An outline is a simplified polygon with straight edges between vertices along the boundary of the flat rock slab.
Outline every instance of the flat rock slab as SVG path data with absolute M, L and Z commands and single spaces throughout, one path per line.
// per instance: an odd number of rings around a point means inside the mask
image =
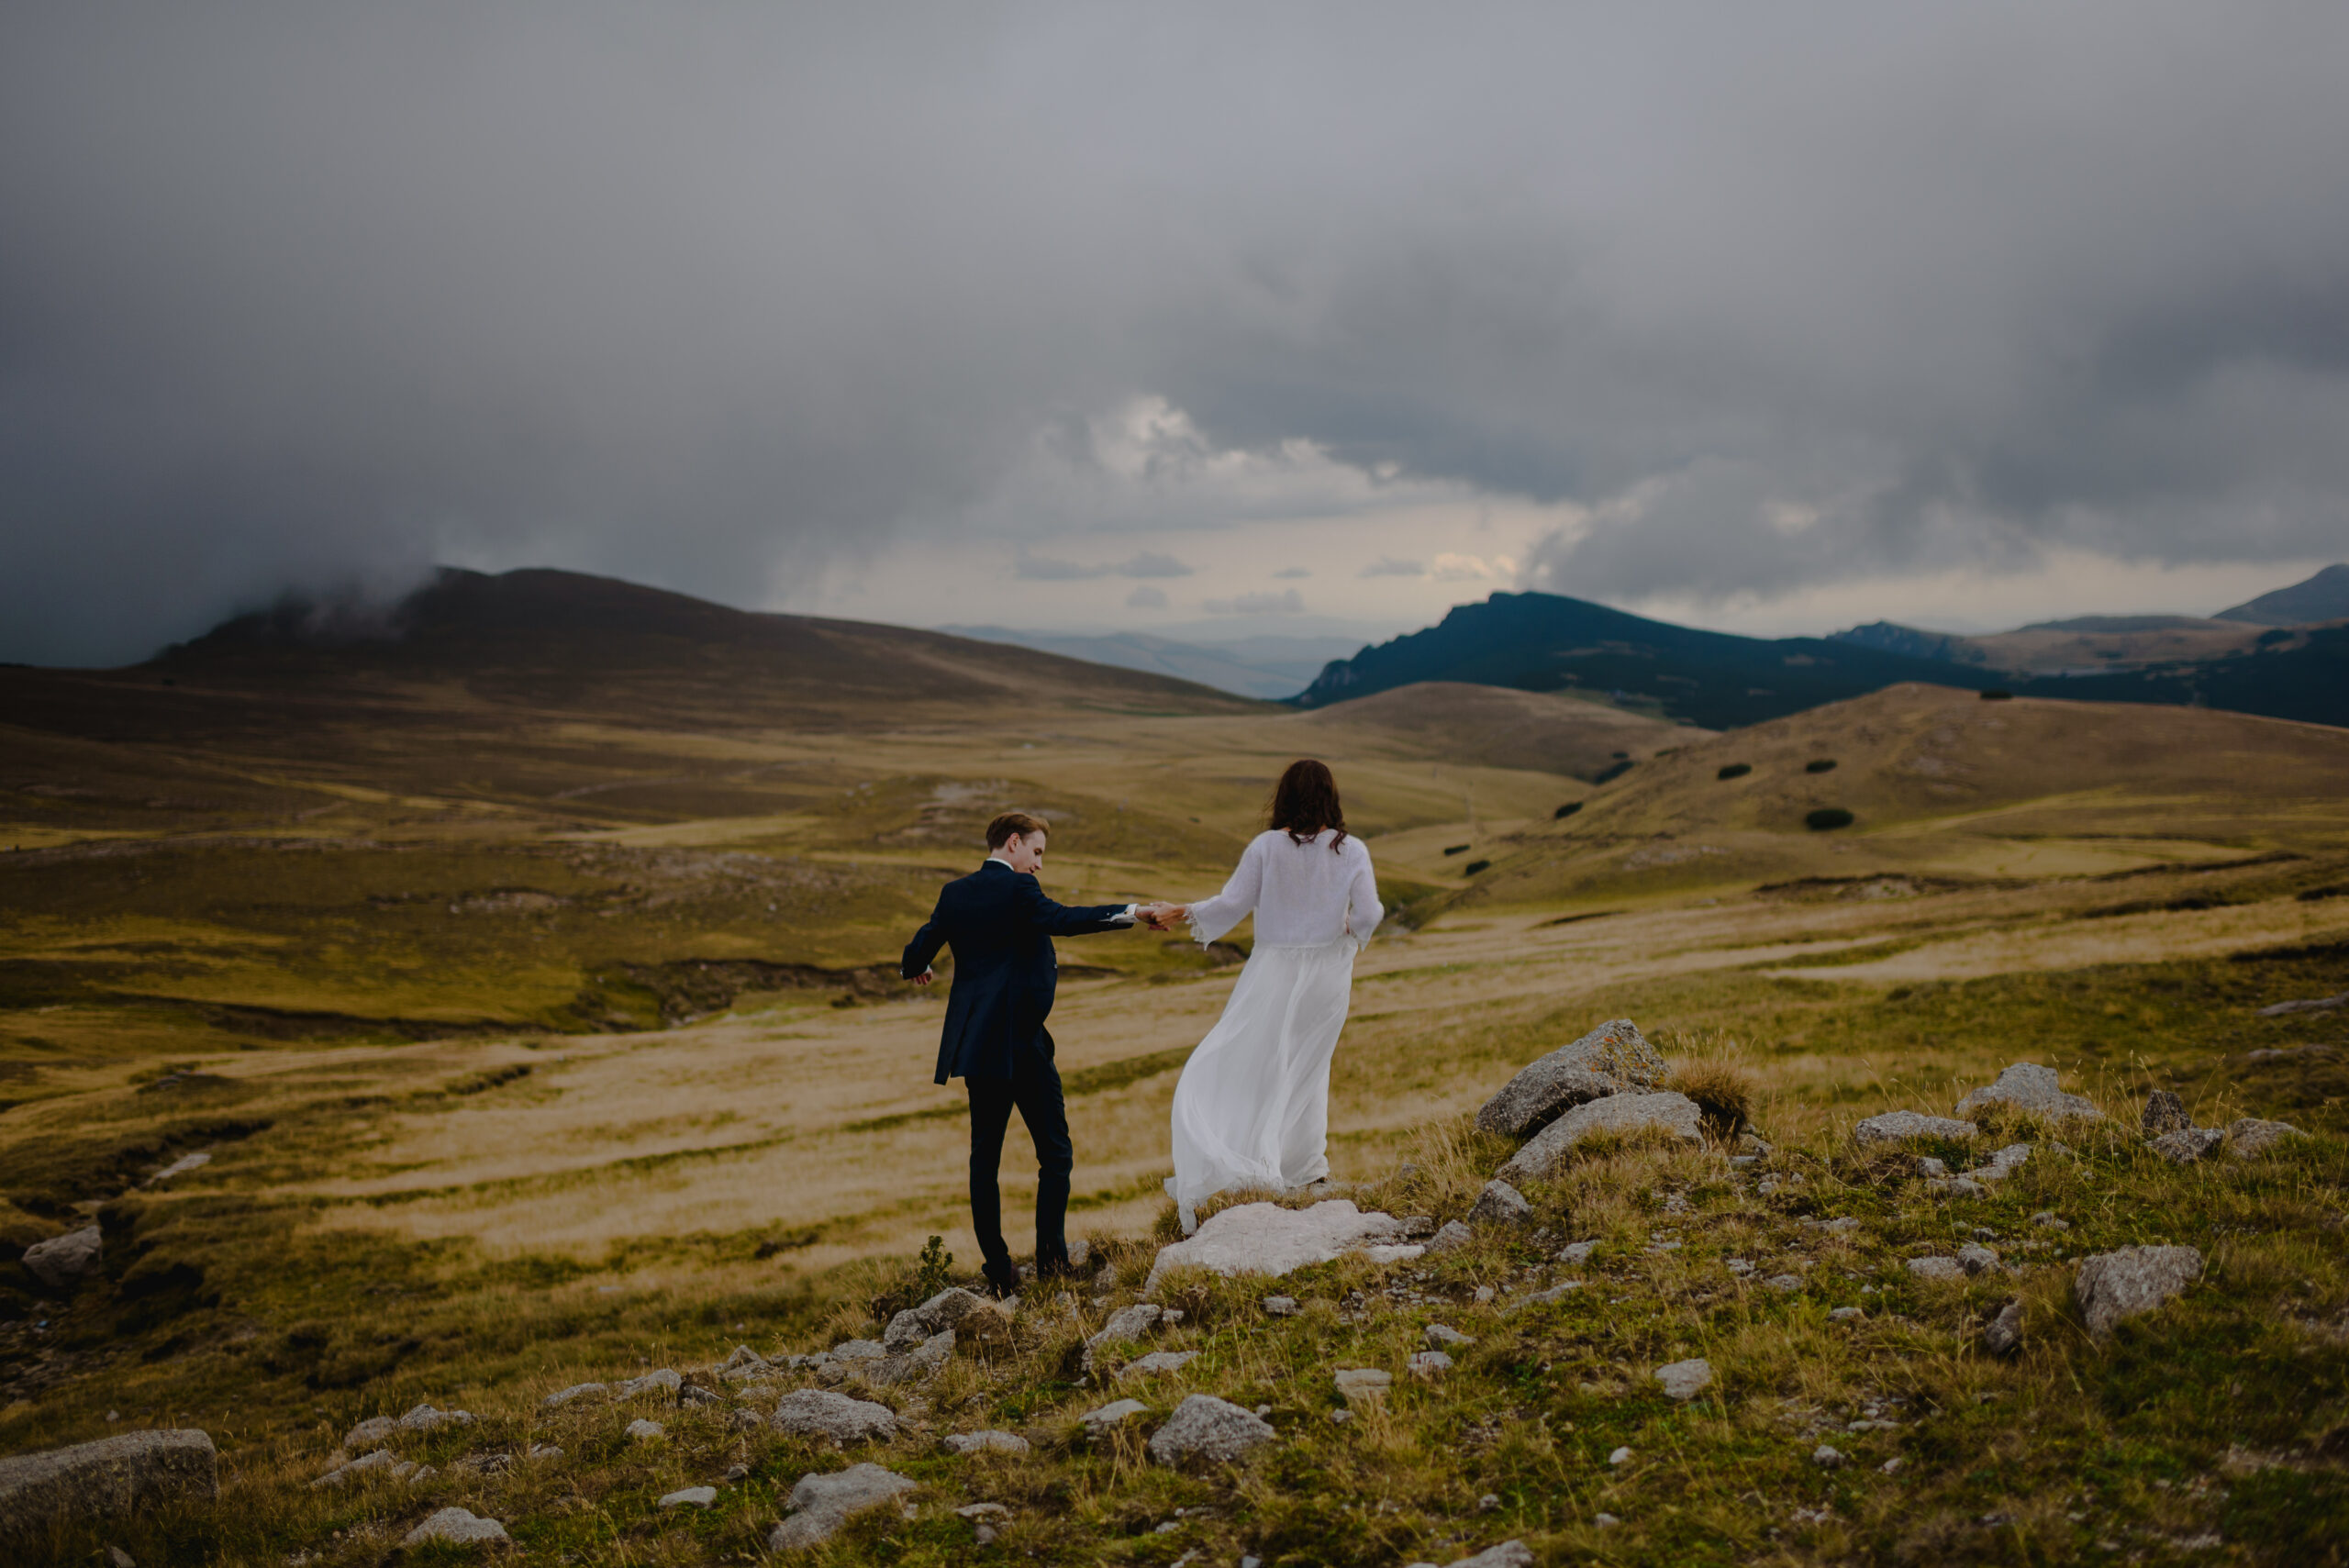
M 1141 1356 L 1120 1370 L 1119 1376 L 1166 1373 L 1179 1371 L 1201 1352 L 1195 1351 L 1162 1351 Z
M 943 1445 L 954 1453 L 964 1456 L 984 1452 L 998 1452 L 1017 1455 L 1030 1453 L 1031 1446 L 1025 1438 L 1011 1432 L 989 1429 L 975 1432 L 950 1434 L 943 1440 Z
M 1908 1260 L 1905 1265 L 1909 1273 L 1920 1279 L 1945 1281 L 1963 1279 L 1968 1274 L 1965 1265 L 1956 1259 L 1950 1257 L 1920 1257 Z
M 1510 1540 L 1484 1550 L 1470 1557 L 1458 1560 L 1449 1568 L 1535 1568 L 1538 1560 L 1534 1552 L 1520 1540 Z
M 2225 1149 L 2231 1157 L 2241 1160 L 2254 1158 L 2288 1139 L 2305 1136 L 2291 1124 L 2243 1117 L 2230 1124 L 2224 1132 Z
M 631 1421 L 625 1429 L 624 1435 L 635 1441 L 655 1441 L 665 1438 L 665 1429 L 662 1423 L 640 1418 Z
M 1675 1092 L 1622 1093 L 1576 1105 L 1539 1131 L 1496 1174 L 1505 1182 L 1540 1180 L 1582 1142 L 1601 1134 L 1623 1136 L 1653 1130 L 1683 1142 L 1701 1142 L 1701 1111 L 1695 1102 Z
M 1119 1343 L 1139 1342 L 1161 1319 L 1164 1310 L 1157 1305 L 1144 1302 L 1128 1306 L 1112 1314 L 1102 1328 L 1085 1340 L 1081 1361 L 1084 1371 L 1093 1371 L 1097 1353 Z
M 892 1440 L 896 1434 L 896 1416 L 885 1407 L 828 1390 L 799 1390 L 783 1396 L 770 1421 L 774 1429 L 783 1434 L 829 1440 L 837 1443 Z
M 585 1383 L 570 1386 L 547 1396 L 541 1402 L 541 1407 L 547 1409 L 558 1408 L 582 1398 L 598 1398 L 607 1396 L 611 1390 L 604 1383 Z
M 1334 1372 L 1334 1383 L 1337 1392 L 1351 1405 L 1360 1401 L 1373 1401 L 1383 1398 L 1391 1387 L 1393 1381 L 1392 1373 L 1383 1369 L 1366 1368 L 1340 1368 Z
M 1668 1396 L 1676 1401 L 1685 1401 L 1695 1397 L 1712 1384 L 1713 1373 L 1708 1360 L 1699 1358 L 1681 1361 L 1658 1367 L 1653 1375 Z
M 1992 1084 L 1975 1089 L 1959 1101 L 1954 1110 L 1959 1118 L 1977 1113 L 1995 1104 L 2005 1104 L 2032 1114 L 2054 1118 L 2102 1119 L 2102 1112 L 2087 1098 L 2061 1091 L 2056 1071 L 2036 1063 L 2017 1062 L 2002 1071 Z
M 436 1542 L 462 1544 L 485 1544 L 508 1541 L 510 1538 L 500 1521 L 477 1516 L 461 1507 L 449 1507 L 437 1511 L 414 1528 L 404 1539 L 403 1545 L 411 1547 Z
M 1928 1137 L 1950 1140 L 1971 1140 L 1979 1136 L 1980 1129 L 1973 1122 L 1936 1117 L 1906 1110 L 1886 1113 L 1862 1120 L 1854 1127 L 1854 1140 L 1864 1146 L 1897 1142 L 1915 1138 Z
M 1120 1399 L 1085 1413 L 1078 1418 L 1091 1435 L 1097 1436 L 1130 1418 L 1145 1413 L 1148 1407 L 1139 1400 Z
M 1277 1276 L 1359 1250 L 1380 1262 L 1404 1261 L 1422 1254 L 1420 1246 L 1402 1243 L 1402 1225 L 1393 1216 L 1378 1212 L 1364 1213 L 1350 1200 L 1335 1198 L 1297 1211 L 1264 1201 L 1237 1206 L 1211 1216 L 1190 1238 L 1160 1249 L 1142 1293 L 1149 1296 L 1166 1270 L 1186 1266 L 1202 1267 L 1226 1276 L 1251 1274 Z
M 1452 1351 L 1464 1349 L 1475 1343 L 1475 1339 L 1442 1324 L 1431 1324 L 1423 1330 L 1422 1338 L 1425 1348 Z
M 2073 1282 L 2076 1302 L 2091 1334 L 2108 1336 L 2121 1320 L 2155 1309 L 2182 1293 L 2203 1271 L 2204 1260 L 2198 1249 L 2179 1246 L 2132 1246 L 2083 1260 Z
M 834 1473 L 807 1473 L 796 1484 L 788 1498 L 793 1516 L 778 1524 L 767 1538 L 768 1550 L 775 1551 L 802 1550 L 822 1544 L 855 1514 L 885 1504 L 917 1487 L 916 1482 L 873 1463 L 862 1462 Z
M 1277 1436 L 1274 1429 L 1249 1410 L 1207 1395 L 1196 1394 L 1186 1397 L 1146 1445 L 1149 1458 L 1161 1465 L 1174 1466 L 1194 1459 L 1220 1463 L 1233 1462 Z
M 102 1260 L 103 1247 L 100 1228 L 95 1223 L 71 1232 L 33 1244 L 21 1255 L 24 1266 L 50 1289 L 64 1290 L 97 1269 Z
M 682 1386 L 682 1375 L 674 1369 L 662 1368 L 620 1384 L 613 1392 L 616 1398 L 631 1399 L 650 1394 L 676 1395 Z
M 1480 1108 L 1475 1124 L 1481 1129 L 1524 1140 L 1542 1129 L 1575 1106 L 1611 1095 L 1653 1089 L 1664 1080 L 1669 1068 L 1631 1019 L 1612 1019 L 1575 1040 L 1526 1065 Z
M 1454 1361 L 1447 1352 L 1438 1350 L 1428 1350 L 1410 1353 L 1406 1362 L 1407 1371 L 1415 1377 L 1431 1381 L 1440 1378 L 1454 1367 Z
M 656 1506 L 662 1508 L 687 1507 L 708 1508 L 714 1506 L 718 1496 L 717 1488 L 708 1485 L 678 1490 L 663 1496 L 658 1499 Z
M 217 1497 L 217 1454 L 210 1437 L 199 1429 L 134 1431 L 88 1443 L 0 1459 L 0 1540 L 35 1538 L 53 1525 L 71 1525 L 124 1516 L 156 1503 L 186 1498 L 211 1500 Z

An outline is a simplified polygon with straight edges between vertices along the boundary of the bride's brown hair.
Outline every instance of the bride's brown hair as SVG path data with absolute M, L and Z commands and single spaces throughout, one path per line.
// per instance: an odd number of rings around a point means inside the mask
M 1286 832 L 1299 845 L 1310 842 L 1321 830 L 1333 828 L 1337 832 L 1331 846 L 1334 852 L 1342 845 L 1347 833 L 1339 793 L 1330 768 L 1317 760 L 1297 760 L 1288 766 L 1275 786 L 1268 809 L 1268 828 Z

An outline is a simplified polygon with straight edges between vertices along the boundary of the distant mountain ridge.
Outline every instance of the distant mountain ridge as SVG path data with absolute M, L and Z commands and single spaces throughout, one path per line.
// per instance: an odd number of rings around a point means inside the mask
M 2349 563 L 2327 566 L 2301 583 L 2258 596 L 2247 602 L 2219 612 L 2214 618 L 2265 626 L 2299 626 L 2349 618 Z
M 1258 636 L 1226 644 L 1209 645 L 1140 632 L 1086 633 L 1036 631 L 989 626 L 947 625 L 936 629 L 958 636 L 1030 648 L 1107 665 L 1166 674 L 1241 695 L 1271 699 L 1288 698 L 1305 688 L 1327 662 L 1363 647 L 1361 638 Z

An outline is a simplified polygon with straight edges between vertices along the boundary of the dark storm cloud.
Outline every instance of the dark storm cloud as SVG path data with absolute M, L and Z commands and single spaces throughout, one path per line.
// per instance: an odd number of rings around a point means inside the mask
M 1232 8 L 366 6 L 11 6 L 0 31 L 0 658 L 127 659 L 288 584 L 394 584 L 432 560 L 568 564 L 752 603 L 879 545 L 1024 516 L 1038 462 L 1108 474 L 1086 420 L 1137 397 L 1164 396 L 1220 450 L 1308 439 L 1368 472 L 1591 506 L 1591 524 L 1537 553 L 1536 581 L 1596 595 L 1778 589 L 1858 573 L 2026 560 L 2048 539 L 2152 560 L 2290 559 L 2342 550 L 2349 484 L 2349 11 L 2306 6 Z

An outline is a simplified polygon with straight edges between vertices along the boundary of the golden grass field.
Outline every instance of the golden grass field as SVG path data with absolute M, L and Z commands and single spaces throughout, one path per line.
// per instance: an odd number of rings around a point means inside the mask
M 1282 764 L 1312 754 L 1334 766 L 1397 918 L 1364 953 L 1332 1078 L 1332 1174 L 1372 1184 L 1532 1056 L 1623 1015 L 1680 1051 L 1731 1054 L 1758 1085 L 1757 1124 L 1782 1143 L 1819 1139 L 1892 1106 L 1936 1111 L 2012 1060 L 2040 1060 L 2117 1106 L 2153 1085 L 2178 1087 L 2208 1121 L 2252 1109 L 2338 1134 L 2349 1011 L 2258 1018 L 2267 1003 L 2349 989 L 2349 732 L 2205 711 L 2009 701 L 1911 686 L 1718 737 L 1575 699 L 1463 687 L 1413 688 L 1306 715 L 1132 675 L 1107 694 L 1069 661 L 936 639 L 918 649 L 941 687 L 906 701 L 793 711 L 771 693 L 726 723 L 717 696 L 657 701 L 616 677 L 561 690 L 354 666 L 325 680 L 241 665 L 82 677 L 0 671 L 0 1189 L 7 1256 L 107 1207 L 129 1242 L 105 1289 L 60 1304 L 7 1264 L 0 1451 L 100 1435 L 109 1408 L 247 1431 L 257 1453 L 416 1390 L 479 1391 L 625 1344 L 649 1357 L 707 1350 L 760 1313 L 779 1334 L 939 1237 L 968 1265 L 960 1087 L 930 1083 L 941 998 L 896 983 L 894 960 L 941 882 L 975 865 L 986 817 L 1019 806 L 1054 822 L 1046 886 L 1069 902 L 1203 895 L 1219 884 Z M 1184 1056 L 1218 1015 L 1238 956 L 1143 931 L 1067 940 L 1055 1032 L 1077 1151 L 1073 1234 L 1138 1241 L 1161 1222 L 1166 1110 Z M 1017 1129 L 1005 1166 L 1008 1217 L 1033 1188 Z M 489 1318 L 513 1329 L 495 1353 L 451 1343 Z M 150 1172 L 198 1150 L 211 1163 L 155 1188 Z M 1806 829 L 1818 806 L 1854 811 L 1850 828 Z

